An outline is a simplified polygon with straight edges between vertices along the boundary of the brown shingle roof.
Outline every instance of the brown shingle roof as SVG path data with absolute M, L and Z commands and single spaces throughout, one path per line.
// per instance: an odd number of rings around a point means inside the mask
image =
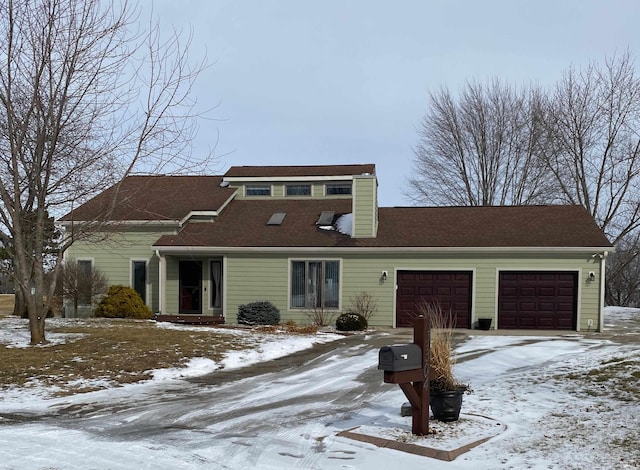
M 349 213 L 351 209 L 351 200 L 336 200 L 234 200 L 222 213 L 214 223 L 188 223 L 178 235 L 162 237 L 156 244 L 162 246 L 207 246 L 248 247 L 261 246 L 265 247 L 288 246 L 296 247 L 315 246 L 334 246 L 344 240 L 349 241 L 351 237 L 332 231 L 318 229 L 315 224 L 322 211 L 333 211 L 339 214 Z M 281 225 L 267 225 L 268 220 L 275 212 L 285 212 L 286 216 Z
M 376 238 L 355 239 L 335 231 L 321 230 L 314 224 L 322 211 L 334 211 L 338 214 L 351 213 L 351 202 L 347 200 L 235 200 L 225 210 L 215 223 L 188 224 L 178 235 L 164 236 L 154 245 L 159 246 L 243 247 L 400 247 L 569 247 L 611 247 L 610 243 L 585 209 L 579 206 L 468 207 L 400 208 L 380 208 L 378 234 Z M 277 211 L 288 213 L 282 225 L 266 226 L 270 216 Z
M 108 220 L 123 221 L 144 220 L 180 220 L 193 210 L 216 211 L 234 194 L 235 189 L 220 187 L 222 176 L 129 176 L 122 181 L 119 188 L 115 185 L 64 216 L 61 220 L 106 220 L 108 214 Z M 109 209 L 116 198 L 113 213 L 109 215 Z
M 420 208 L 416 207 L 398 208 L 380 208 L 379 213 L 381 242 L 386 246 L 391 246 L 395 238 L 399 246 L 462 247 L 607 247 L 611 245 L 588 212 L 581 206 L 559 206 L 441 207 Z
M 305 166 L 233 166 L 225 173 L 224 177 L 275 177 L 336 176 L 349 176 L 365 174 L 375 174 L 375 164 L 357 164 L 355 165 L 327 165 Z

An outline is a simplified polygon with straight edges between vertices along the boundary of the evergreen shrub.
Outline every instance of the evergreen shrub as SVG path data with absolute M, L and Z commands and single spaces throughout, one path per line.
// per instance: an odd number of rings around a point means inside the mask
M 133 289 L 127 286 L 121 285 L 112 285 L 108 290 L 105 296 L 99 303 L 94 312 L 96 317 L 115 318 L 126 318 L 147 319 L 152 318 L 152 312 L 145 304 L 139 294 Z
M 354 312 L 346 312 L 337 317 L 336 323 L 336 329 L 340 331 L 360 331 L 368 329 L 368 322 L 366 318 L 362 315 Z
M 279 309 L 270 302 L 266 301 L 258 301 L 247 304 L 238 306 L 238 323 L 248 325 L 277 325 L 280 321 L 280 314 Z

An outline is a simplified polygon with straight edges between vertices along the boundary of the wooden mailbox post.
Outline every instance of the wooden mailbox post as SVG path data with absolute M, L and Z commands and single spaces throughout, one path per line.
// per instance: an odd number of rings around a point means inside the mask
M 419 367 L 407 370 L 396 370 L 403 367 L 395 367 L 380 363 L 379 368 L 384 370 L 384 382 L 399 385 L 412 406 L 412 433 L 416 435 L 428 435 L 429 407 L 429 376 L 430 328 L 428 318 L 421 316 L 414 321 L 414 342 L 421 350 L 421 363 Z M 381 348 L 381 357 L 385 349 Z

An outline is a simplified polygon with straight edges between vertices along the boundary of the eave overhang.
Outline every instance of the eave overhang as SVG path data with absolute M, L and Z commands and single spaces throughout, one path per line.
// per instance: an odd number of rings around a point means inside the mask
M 128 226 L 156 226 L 165 227 L 169 226 L 176 227 L 180 226 L 180 220 L 135 220 L 113 221 L 92 221 L 70 220 L 64 220 L 55 222 L 65 227 L 82 226 L 97 226 L 95 227 L 103 226 L 107 227 Z
M 601 254 L 606 256 L 615 249 L 611 246 L 607 247 L 248 247 L 200 246 L 165 246 L 155 245 L 151 248 L 160 253 L 168 255 L 193 254 L 226 253 L 304 253 L 312 252 L 317 253 L 343 253 L 347 254 L 362 253 L 395 253 L 399 254 L 410 253 L 441 254 L 445 253 L 460 254 L 487 254 L 494 253 L 498 254 L 511 253 L 525 254 L 546 253 L 569 253 L 573 254 L 584 253 L 591 257 Z

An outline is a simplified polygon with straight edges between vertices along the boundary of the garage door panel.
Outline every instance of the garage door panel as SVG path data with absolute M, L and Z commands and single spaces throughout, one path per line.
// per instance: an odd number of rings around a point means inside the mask
M 577 273 L 565 272 L 501 272 L 499 278 L 498 323 L 499 328 L 510 329 L 519 328 L 528 329 L 575 329 L 577 306 Z
M 516 290 L 519 291 L 519 295 L 522 297 L 535 297 L 536 295 L 536 291 L 535 287 L 522 287 Z
M 514 325 L 513 328 L 535 328 L 535 320 L 530 317 L 526 317 L 521 320 L 520 321 L 520 326 L 515 326 L 517 325 L 514 321 Z
M 543 313 L 551 313 L 551 314 L 556 310 L 556 306 L 557 305 L 552 302 L 540 302 L 538 305 L 538 312 Z
M 553 318 L 549 317 L 540 317 L 536 326 L 537 328 L 544 329 L 555 329 L 555 325 L 556 323 Z
M 468 328 L 470 324 L 471 294 L 471 272 L 436 271 L 413 272 L 409 271 L 399 271 L 398 276 L 396 325 L 400 327 L 413 325 L 413 319 L 418 316 L 419 305 L 424 302 L 437 302 L 444 312 L 453 312 L 457 327 Z
M 537 294 L 540 298 L 542 296 L 555 297 L 556 295 L 556 288 L 553 286 L 544 286 L 537 289 Z

